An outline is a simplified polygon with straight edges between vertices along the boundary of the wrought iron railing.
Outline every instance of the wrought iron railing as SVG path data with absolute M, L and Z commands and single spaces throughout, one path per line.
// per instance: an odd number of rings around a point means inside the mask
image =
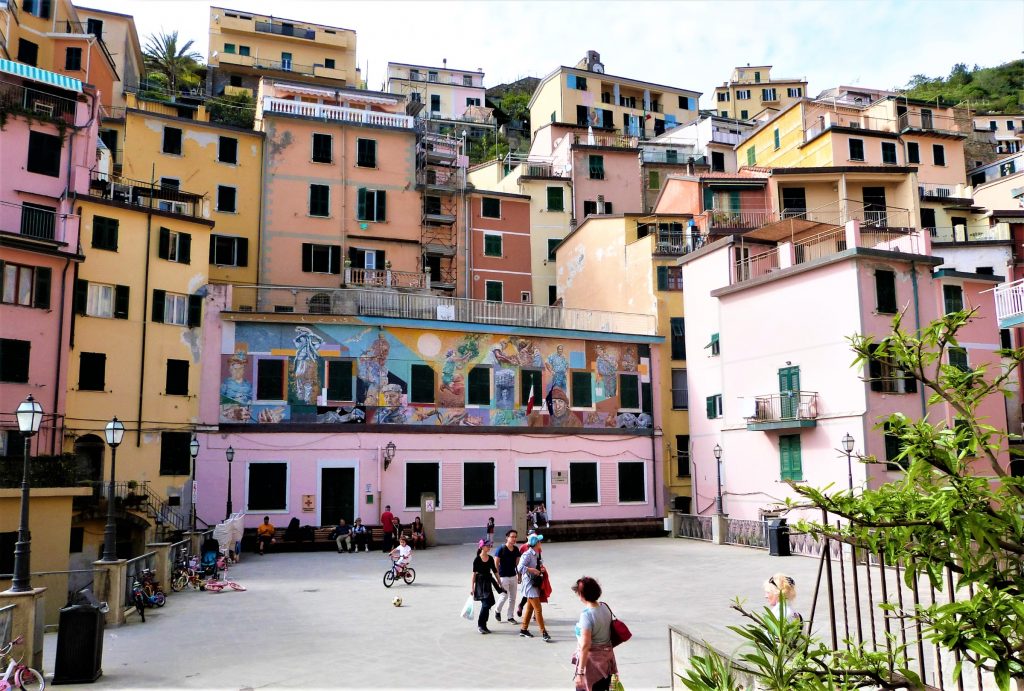
M 726 542 L 730 544 L 766 549 L 768 545 L 768 522 L 760 521 L 726 518 L 727 529 Z
M 88 195 L 95 197 L 130 205 L 196 218 L 202 217 L 204 195 L 175 188 L 128 178 L 118 175 L 106 173 L 98 170 L 92 170 Z
M 125 567 L 124 595 L 123 604 L 125 611 L 132 609 L 134 605 L 132 594 L 134 584 L 137 580 L 141 582 L 141 575 L 143 571 L 154 569 L 156 564 L 156 552 L 148 552 L 140 556 L 127 560 Z
M 258 32 L 306 39 L 315 40 L 315 30 L 296 26 L 288 24 L 275 23 L 256 20 L 254 29 Z
M 712 540 L 712 518 L 709 516 L 703 516 L 688 514 L 682 514 L 680 517 L 679 537 L 709 541 Z
M 1012 239 L 1009 223 L 1004 222 L 994 225 L 961 225 L 950 227 L 933 227 L 928 229 L 934 242 L 957 243 L 965 243 L 991 241 L 1008 241 Z
M 0 80 L 0 110 L 14 114 L 22 113 L 36 119 L 59 120 L 71 124 L 75 124 L 75 116 L 78 103 L 73 99 L 38 90 L 5 80 Z
M 812 420 L 817 418 L 817 393 L 809 391 L 788 391 L 754 397 L 754 408 L 746 419 L 751 422 L 777 422 L 797 420 Z
M 770 209 L 727 209 L 715 208 L 710 210 L 710 224 L 713 229 L 746 229 L 758 227 L 774 219 L 775 215 Z

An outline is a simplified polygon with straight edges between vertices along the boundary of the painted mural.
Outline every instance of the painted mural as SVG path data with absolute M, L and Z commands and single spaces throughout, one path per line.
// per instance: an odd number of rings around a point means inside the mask
M 643 384 L 649 384 L 649 358 L 642 357 L 637 345 L 578 340 L 376 327 L 346 324 L 299 325 L 238 323 L 232 352 L 222 354 L 222 382 L 220 388 L 220 422 L 261 424 L 302 423 L 379 425 L 400 424 L 455 426 L 508 426 L 643 429 L 653 425 L 649 414 L 641 410 Z M 419 377 L 415 394 L 412 389 L 414 376 Z M 476 384 L 470 393 L 471 372 Z

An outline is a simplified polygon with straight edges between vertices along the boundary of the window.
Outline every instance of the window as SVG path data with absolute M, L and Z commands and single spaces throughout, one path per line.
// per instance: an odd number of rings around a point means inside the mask
M 852 138 L 848 140 L 849 158 L 852 161 L 865 161 L 864 152 L 864 143 L 862 139 L 854 139 Z
M 676 447 L 677 477 L 691 477 L 690 452 L 689 454 L 690 439 L 689 435 L 675 435 Z
M 583 213 L 584 217 L 597 214 L 597 201 L 589 201 L 585 200 L 583 203 Z
M 949 314 L 953 312 L 964 310 L 963 291 L 962 287 L 954 285 L 943 285 L 944 309 L 944 313 Z
M 330 213 L 330 188 L 328 185 L 310 184 L 309 189 L 309 215 L 319 217 L 329 217 Z
M 761 76 L 759 71 L 755 71 L 754 74 L 755 79 L 755 83 L 760 83 L 761 79 Z
M 675 368 L 671 370 L 671 380 L 672 408 L 678 410 L 684 410 L 688 409 L 688 385 L 687 370 L 684 368 L 677 369 Z
M 706 397 L 706 413 L 708 419 L 716 419 L 723 416 L 722 395 L 719 394 Z
M 795 88 L 791 87 L 787 89 L 787 96 L 790 98 L 798 98 L 802 97 L 802 87 L 797 87 Z
M 886 470 L 891 471 L 895 471 L 906 470 L 909 464 L 906 458 L 896 459 L 902 451 L 902 444 L 900 438 L 892 432 L 890 423 L 886 422 L 884 426 L 884 442 L 886 465 Z
M 336 63 L 335 58 L 324 58 L 324 67 L 328 69 L 335 69 Z
M 881 145 L 882 160 L 883 164 L 889 164 L 893 165 L 897 164 L 896 144 L 893 142 L 882 142 Z
M 439 113 L 441 109 L 441 100 L 440 95 L 435 95 L 430 96 L 430 111 L 433 113 Z
M 752 166 L 756 164 L 756 154 L 754 146 L 751 146 L 746 149 L 747 165 Z
M 84 527 L 73 527 L 70 529 L 69 544 L 69 553 L 80 553 L 83 551 L 84 543 Z
M 549 238 L 547 241 L 547 259 L 552 262 L 556 260 L 556 251 L 561 242 L 561 239 L 555 238 Z
M 744 109 L 740 111 L 740 119 L 744 120 L 748 119 L 748 110 Z M 713 154 L 714 156 L 714 151 Z M 724 172 L 724 167 L 723 170 Z
M 780 132 L 779 128 L 775 128 L 773 133 L 774 143 L 774 149 L 777 150 L 780 148 Z
M 160 475 L 175 475 L 182 476 L 190 474 L 191 460 L 189 444 L 192 436 L 190 432 L 161 432 Z
M 225 213 L 233 213 L 237 212 L 236 201 L 237 192 L 236 188 L 222 185 L 218 185 L 217 192 L 217 211 Z
M 463 464 L 463 506 L 484 506 L 488 507 L 496 506 L 495 479 L 495 464 L 484 462 L 468 462 Z
M 333 155 L 332 151 L 333 145 L 333 136 L 328 134 L 313 133 L 312 138 L 312 161 L 320 163 L 331 163 L 333 159 Z
M 201 324 L 202 308 L 202 297 L 198 295 L 187 295 L 171 293 L 161 290 L 154 290 L 151 318 L 153 322 L 192 327 L 197 327 Z
M 89 282 L 87 286 L 87 302 L 85 314 L 89 316 L 108 318 L 113 318 L 114 306 L 115 286 Z
M 874 356 L 878 346 L 873 344 L 871 348 L 872 354 L 868 361 L 868 372 L 871 391 L 886 393 L 908 394 L 917 392 L 917 381 L 906 372 L 897 368 L 891 359 Z
M 463 75 L 462 78 L 463 86 L 473 86 L 473 77 L 470 75 Z
M 115 218 L 110 218 L 99 216 L 93 216 L 92 242 L 91 246 L 96 249 L 100 249 L 112 251 L 117 251 L 118 243 L 119 220 Z
M 488 218 L 501 219 L 501 204 L 500 199 L 497 198 L 483 197 L 481 201 L 481 217 Z
M 730 96 L 728 92 L 718 92 L 717 95 L 717 102 L 727 102 L 730 100 Z
M 437 508 L 441 505 L 440 484 L 440 467 L 438 463 L 420 462 L 407 462 L 405 466 L 405 505 L 407 510 L 419 510 L 421 505 L 421 495 L 425 493 L 431 493 L 435 495 Z
M 547 211 L 564 211 L 564 193 L 563 188 L 559 186 L 553 187 L 548 186 L 547 189 Z
M 990 131 L 997 131 L 998 127 L 998 125 L 997 121 L 991 120 L 993 121 L 989 121 L 989 127 Z
M 417 103 L 422 103 L 422 94 L 419 92 L 410 92 L 410 102 Z
M 685 330 L 685 318 L 678 317 L 676 318 L 670 318 L 671 344 L 671 359 L 676 360 L 686 360 Z
M 919 144 L 915 142 L 907 142 L 906 154 L 907 162 L 913 164 L 920 164 L 920 151 Z
M 411 69 L 410 72 L 410 80 L 417 81 L 421 80 L 421 76 L 419 70 Z M 415 504 L 413 504 L 418 506 L 418 502 Z
M 777 92 L 775 88 L 767 88 L 761 90 L 762 96 L 762 101 L 769 102 L 773 102 L 778 100 L 777 96 Z
M 50 309 L 51 280 L 52 273 L 50 268 L 26 266 L 4 262 L 0 261 L 0 271 L 3 283 L 0 295 L 2 303 L 44 309 Z
M 751 95 L 751 90 L 747 89 L 736 90 L 736 100 L 749 100 Z
M 537 407 L 543 405 L 544 392 L 542 382 L 542 370 L 520 369 L 520 404 L 525 407 L 529 400 L 532 387 L 534 398 L 534 406 Z
M 428 81 L 431 82 L 438 82 L 438 72 L 436 71 L 429 71 L 428 74 Z
M 503 302 L 503 282 L 499 281 L 485 281 L 485 300 L 491 302 Z
M 361 167 L 376 168 L 377 143 L 375 139 L 363 139 L 361 138 L 357 140 L 357 166 Z
M 597 155 L 589 155 L 589 177 L 592 179 L 598 179 L 603 180 L 605 175 L 603 161 L 603 156 Z
M 302 271 L 308 273 L 341 274 L 341 247 L 337 245 L 325 245 L 309 243 L 302 243 Z
M 254 462 L 247 465 L 247 511 L 286 511 L 288 507 L 288 464 L 283 462 Z
M 780 478 L 784 481 L 789 480 L 798 482 L 803 480 L 802 471 L 801 446 L 801 440 L 799 435 L 780 435 L 779 439 L 780 457 Z
M 31 342 L 23 340 L 0 338 L 0 381 L 12 383 L 27 383 L 29 375 L 29 366 Z
M 435 399 L 435 372 L 429 365 L 411 364 L 411 370 L 410 403 L 433 403 Z
M 369 190 L 365 188 L 359 188 L 357 196 L 357 220 L 380 222 L 386 222 L 386 192 L 383 190 Z
M 247 267 L 248 238 L 212 235 L 210 243 L 210 256 L 209 263 L 219 266 Z
M 1015 125 L 1013 121 L 1011 120 L 1007 120 L 1006 123 L 1006 129 L 1011 131 L 1015 130 Z
M 485 406 L 490 405 L 491 399 L 491 372 L 489 367 L 484 367 L 478 366 L 470 370 L 468 377 L 467 401 L 469 405 L 478 405 Z
M 894 314 L 898 312 L 896 287 L 896 279 L 895 272 L 884 270 L 875 270 L 876 308 L 879 313 Z
M 567 77 L 567 83 L 569 88 L 586 91 L 587 89 L 587 78 L 585 77 L 569 74 Z
M 23 38 L 19 38 L 17 58 L 17 61 L 32 66 L 36 66 L 38 61 L 38 44 Z
M 641 410 L 639 377 L 635 374 L 619 374 L 619 408 L 625 410 Z
M 570 504 L 599 504 L 598 483 L 598 464 L 591 462 L 575 462 L 569 464 Z
M 932 144 L 933 164 L 937 166 L 945 166 L 946 163 L 945 158 L 944 146 L 939 144 Z
M 1011 333 L 1010 329 L 1000 329 L 1000 348 L 1003 349 L 1008 350 L 1013 348 L 1012 341 Z
M 498 234 L 484 234 L 484 256 L 501 257 L 502 255 L 502 236 Z
M 71 47 L 66 48 L 65 57 L 65 71 L 80 71 L 82 68 L 82 48 L 78 47 Z
M 190 264 L 191 234 L 171 230 L 161 227 L 159 231 L 158 248 L 158 257 L 170 261 L 185 264 Z
M 660 189 L 660 176 L 659 171 L 653 170 L 648 172 L 648 188 L 652 190 L 656 190 Z
M 236 45 L 232 43 L 225 43 L 224 46 L 223 52 L 227 54 L 236 54 Z
M 711 335 L 711 339 L 709 343 L 706 347 L 710 349 L 710 354 L 712 357 L 720 355 L 720 333 L 714 333 Z
M 163 133 L 162 149 L 163 153 L 175 155 L 181 155 L 182 151 L 182 129 L 170 127 L 165 127 Z
M 29 172 L 55 177 L 59 177 L 62 145 L 62 137 L 34 131 L 30 131 L 29 138 L 27 168 Z
M 105 376 L 106 354 L 98 353 L 82 352 L 80 355 L 78 389 L 82 391 L 104 391 L 105 387 Z
M 557 291 L 557 285 L 548 285 L 548 302 L 549 306 L 555 306 L 558 300 Z
M 964 372 L 970 372 L 971 370 L 968 359 L 968 355 L 966 349 L 958 347 L 948 347 L 949 359 L 949 364 Z
M 678 290 L 682 290 L 682 267 L 678 266 L 656 266 L 657 276 L 657 290 L 673 291 Z
M 476 106 L 481 106 L 480 98 L 467 98 L 465 99 L 467 107 Z
M 636 502 L 641 503 L 646 501 L 646 488 L 644 462 L 618 462 L 618 499 L 619 503 Z
M 239 48 L 239 56 L 250 56 L 250 46 L 240 45 Z
M 573 408 L 589 408 L 593 407 L 592 385 L 592 374 L 587 371 L 573 371 L 571 374 L 571 404 Z
M 261 400 L 278 401 L 286 399 L 285 388 L 287 360 L 281 359 L 258 359 L 256 369 L 256 399 Z
M 326 361 L 327 401 L 345 402 L 354 400 L 353 363 L 351 360 L 331 359 Z
M 165 393 L 168 395 L 176 395 L 187 396 L 189 384 L 189 370 L 190 364 L 188 360 L 168 359 L 166 366 Z
M 128 319 L 129 299 L 130 290 L 129 286 L 119 285 L 108 285 L 92 283 L 78 279 L 75 283 L 73 297 L 74 311 L 78 314 L 98 317 Z

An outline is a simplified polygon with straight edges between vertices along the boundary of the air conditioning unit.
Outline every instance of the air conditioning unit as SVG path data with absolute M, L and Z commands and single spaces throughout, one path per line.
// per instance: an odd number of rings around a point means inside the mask
M 237 309 L 237 311 L 251 313 L 255 311 L 254 306 L 250 305 L 240 305 Z

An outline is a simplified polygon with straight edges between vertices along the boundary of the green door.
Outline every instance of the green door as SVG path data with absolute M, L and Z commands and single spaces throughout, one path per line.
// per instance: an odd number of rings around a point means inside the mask
M 781 420 L 795 419 L 798 413 L 800 384 L 799 366 L 781 368 L 778 370 L 779 382 Z

